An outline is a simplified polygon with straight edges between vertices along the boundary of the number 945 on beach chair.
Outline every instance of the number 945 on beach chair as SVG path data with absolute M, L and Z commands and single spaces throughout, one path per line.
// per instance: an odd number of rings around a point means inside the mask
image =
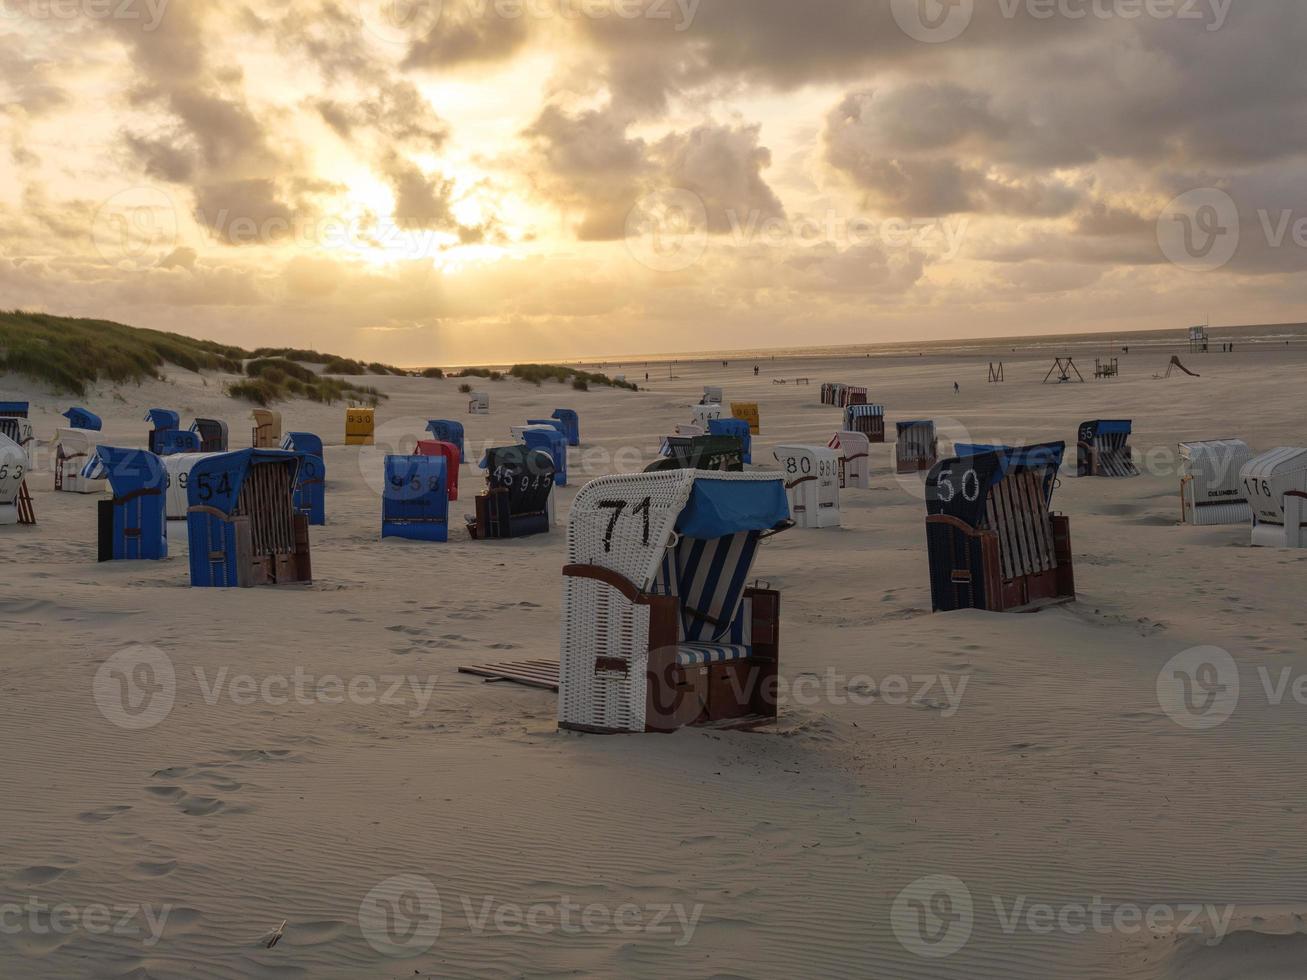
M 926 483 L 927 517 L 926 528 L 934 611 L 947 611 L 970 608 L 999 612 L 1025 610 L 1076 598 L 1068 518 L 1050 513 L 1051 498 L 1065 450 L 1063 442 L 1016 449 L 1000 448 L 938 462 L 928 474 Z
M 783 482 L 778 474 L 681 471 L 600 478 L 586 485 L 578 494 L 570 512 L 564 580 L 558 721 L 563 728 L 594 733 L 669 732 L 686 725 L 720 723 L 746 725 L 776 718 L 775 687 L 779 656 L 779 593 L 746 584 L 761 539 L 791 526 Z

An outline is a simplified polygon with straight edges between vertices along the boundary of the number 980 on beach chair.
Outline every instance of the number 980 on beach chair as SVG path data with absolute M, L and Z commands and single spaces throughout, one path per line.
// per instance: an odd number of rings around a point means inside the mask
M 790 445 L 777 447 L 773 455 L 781 467 L 785 487 L 797 526 L 807 529 L 816 529 L 841 526 L 839 486 L 839 456 L 830 447 Z
M 747 583 L 760 540 L 791 525 L 783 482 L 777 473 L 713 473 L 679 469 L 670 472 L 600 478 L 582 487 L 571 508 L 564 575 L 559 700 L 559 727 L 593 733 L 668 732 L 690 724 L 749 724 L 776 719 L 775 688 L 779 657 L 779 593 Z

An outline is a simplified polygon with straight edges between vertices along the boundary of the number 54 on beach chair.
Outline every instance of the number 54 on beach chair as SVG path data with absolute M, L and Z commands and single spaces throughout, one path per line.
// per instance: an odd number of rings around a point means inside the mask
M 670 472 L 599 478 L 584 486 L 574 501 L 568 524 L 567 565 L 563 571 L 563 614 L 559 685 L 559 727 L 592 733 L 667 732 L 692 724 L 749 725 L 776 719 L 775 686 L 779 660 L 779 593 L 747 584 L 760 540 L 791 525 L 782 478 L 776 473 L 715 473 L 678 469 Z

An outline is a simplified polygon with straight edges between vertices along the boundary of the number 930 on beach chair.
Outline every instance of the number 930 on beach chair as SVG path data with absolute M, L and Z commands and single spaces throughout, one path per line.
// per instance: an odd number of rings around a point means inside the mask
M 926 524 L 933 607 L 936 612 L 971 608 L 997 612 L 1025 610 L 1076 598 L 1068 518 L 1051 513 L 1051 498 L 1066 447 L 1061 442 L 1016 449 L 1000 448 L 938 462 L 926 479 L 927 520 Z
M 311 582 L 308 518 L 297 510 L 293 499 L 301 460 L 298 454 L 277 449 L 250 449 L 207 455 L 191 468 L 187 491 L 190 504 L 187 516 L 191 585 L 197 587 L 243 587 Z
M 841 526 L 839 490 L 839 460 L 836 452 L 828 447 L 816 446 L 789 445 L 776 447 L 773 455 L 781 467 L 790 507 L 797 526 L 806 529 L 817 529 Z
M 559 727 L 592 733 L 669 732 L 686 725 L 717 723 L 746 724 L 776 719 L 775 688 L 779 657 L 779 594 L 769 588 L 749 587 L 748 580 L 760 540 L 791 525 L 783 481 L 777 473 L 737 474 L 681 470 L 671 472 L 598 478 L 579 490 L 568 522 L 567 565 L 563 571 L 563 600 L 559 690 Z

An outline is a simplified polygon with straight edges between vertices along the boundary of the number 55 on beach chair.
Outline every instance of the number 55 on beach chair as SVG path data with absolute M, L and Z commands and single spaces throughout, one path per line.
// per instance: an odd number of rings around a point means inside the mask
M 568 524 L 567 565 L 563 571 L 563 603 L 559 690 L 559 723 L 562 728 L 594 733 L 667 732 L 692 724 L 752 724 L 776 719 L 775 685 L 779 659 L 779 593 L 747 584 L 760 540 L 791 525 L 783 482 L 778 473 L 713 473 L 679 470 L 661 473 L 603 477 L 584 486 L 573 503 Z
M 998 612 L 1020 611 L 1076 598 L 1068 518 L 1051 513 L 1051 498 L 1066 448 L 1063 442 L 1013 449 L 1003 447 L 938 462 L 926 479 L 927 520 L 926 529 L 934 611 L 950 611 L 969 608 Z

